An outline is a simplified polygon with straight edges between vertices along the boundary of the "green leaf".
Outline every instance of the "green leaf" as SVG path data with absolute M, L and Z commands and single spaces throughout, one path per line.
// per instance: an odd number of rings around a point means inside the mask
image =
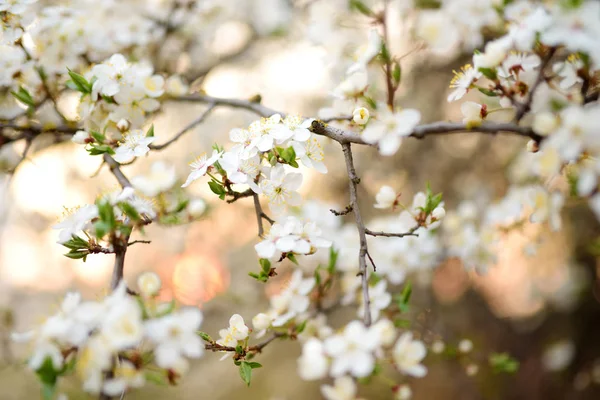
M 71 79 L 72 84 L 67 83 L 67 86 L 84 94 L 90 94 L 92 91 L 92 84 L 86 80 L 84 76 L 73 71 L 68 68 L 68 73 Z
M 478 70 L 487 78 L 491 80 L 496 81 L 497 79 L 497 73 L 495 69 L 491 68 L 486 68 L 480 67 Z
M 488 89 L 478 87 L 477 89 L 482 93 L 487 96 L 493 97 L 497 97 L 498 95 L 495 91 Z
M 410 328 L 411 324 L 411 322 L 410 320 L 402 319 L 395 319 L 394 322 L 394 326 L 398 328 L 403 328 L 407 329 Z
M 389 51 L 384 41 L 382 41 L 381 48 L 381 53 L 380 51 L 381 57 L 384 63 L 388 63 L 391 62 L 391 56 Z
M 363 96 L 363 98 L 369 107 L 373 109 L 377 109 L 377 105 L 376 101 L 372 98 L 368 96 Z
M 268 274 L 270 272 L 271 268 L 271 264 L 270 260 L 262 258 L 259 261 L 262 271 Z
M 146 137 L 154 137 L 154 125 L 152 124 L 148 131 L 147 130 Z
M 305 319 L 301 324 L 297 326 L 296 331 L 297 335 L 298 334 L 302 333 L 305 329 L 307 325 L 308 319 Z
M 238 344 L 235 348 L 235 350 L 237 354 L 241 354 L 243 353 L 243 349 L 241 345 Z
M 400 84 L 401 80 L 401 68 L 400 63 L 396 61 L 394 64 L 393 70 L 392 73 L 392 77 L 394 81 L 396 86 L 397 86 Z
M 131 219 L 131 220 L 136 222 L 141 220 L 141 217 L 137 210 L 131 204 L 124 202 L 122 202 L 118 204 L 118 205 L 125 215 Z
M 252 369 L 262 368 L 262 364 L 261 364 L 257 362 L 247 362 L 247 363 L 251 368 Z
M 102 144 L 106 140 L 106 136 L 103 134 L 99 132 L 95 131 L 91 131 L 90 134 L 98 143 Z
M 292 253 L 287 253 L 287 258 L 294 263 L 294 264 L 299 265 L 299 264 L 294 254 Z
M 55 388 L 57 380 L 59 375 L 59 371 L 55 370 L 52 361 L 51 357 L 46 357 L 44 361 L 38 370 L 35 371 L 42 384 L 42 395 L 44 400 L 52 400 L 54 397 Z
M 198 331 L 197 334 L 205 341 L 210 343 L 214 342 L 214 341 L 210 335 L 205 332 L 201 331 Z
M 103 238 L 111 229 L 111 227 L 106 223 L 102 221 L 98 221 L 94 224 L 95 236 L 99 239 Z
M 248 362 L 243 361 L 240 363 L 239 370 L 240 376 L 245 383 L 249 386 L 250 386 L 252 373 L 252 368 Z
M 19 85 L 19 90 L 15 92 L 16 91 L 11 91 L 11 93 L 16 99 L 30 107 L 35 107 L 35 103 L 33 98 L 29 92 L 23 87 Z
M 107 153 L 111 155 L 115 154 L 114 150 L 109 145 L 105 144 L 101 144 L 101 145 L 94 143 L 93 142 L 87 150 L 90 155 L 101 155 L 105 153 Z
M 146 370 L 144 373 L 144 377 L 145 377 L 147 381 L 151 382 L 159 386 L 167 386 L 168 384 L 168 378 L 164 372 L 160 371 L 156 371 Z
M 62 245 L 72 250 L 85 249 L 89 248 L 89 244 L 87 241 L 76 235 L 73 235 L 71 239 L 68 241 L 64 243 L 62 243 Z
M 330 246 L 329 262 L 327 270 L 332 275 L 335 271 L 337 260 L 339 255 L 339 251 L 337 250 L 332 246 L 331 248 Z
M 403 312 L 408 312 L 409 308 L 410 299 L 412 294 L 412 285 L 410 281 L 408 281 L 403 288 L 402 292 L 397 296 L 397 302 L 399 309 Z
M 84 259 L 90 253 L 86 250 L 72 250 L 68 252 L 63 255 L 65 256 L 72 259 Z
M 519 368 L 520 364 L 517 360 L 513 358 L 507 353 L 492 353 L 489 357 L 489 364 L 493 369 L 495 373 L 504 373 L 513 374 L 517 372 Z
M 280 156 L 285 162 L 286 163 L 295 168 L 296 168 L 300 167 L 296 161 L 296 154 L 294 148 L 291 146 L 285 149 L 278 146 L 277 150 Z
M 220 196 L 224 196 L 226 192 L 226 191 L 222 184 L 219 183 L 213 180 L 211 181 L 209 181 L 208 184 L 212 192 Z
M 350 9 L 353 9 L 357 11 L 366 16 L 373 17 L 374 15 L 373 11 L 365 4 L 362 1 L 358 0 L 349 0 L 349 5 Z
M 98 208 L 99 220 L 107 224 L 112 229 L 115 225 L 115 220 L 114 209 L 112 205 L 110 204 L 108 200 L 104 199 L 100 199 L 96 204 L 97 208 Z

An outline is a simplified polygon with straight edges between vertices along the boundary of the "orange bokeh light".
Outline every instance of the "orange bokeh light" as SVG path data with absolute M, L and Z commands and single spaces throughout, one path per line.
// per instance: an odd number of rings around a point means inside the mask
M 229 286 L 230 276 L 229 272 L 217 258 L 206 255 L 196 254 L 185 254 L 177 258 L 174 266 L 172 278 L 173 292 L 175 296 L 181 303 L 189 305 L 201 305 L 209 301 L 226 290 Z

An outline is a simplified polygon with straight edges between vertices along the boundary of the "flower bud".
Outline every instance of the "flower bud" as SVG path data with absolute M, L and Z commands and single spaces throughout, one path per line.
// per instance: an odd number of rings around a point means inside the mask
M 174 75 L 167 78 L 165 85 L 167 94 L 171 96 L 180 96 L 185 94 L 188 92 L 189 88 L 182 80 L 180 76 Z
M 160 278 L 156 273 L 148 271 L 143 273 L 138 277 L 137 281 L 138 287 L 140 291 L 144 296 L 148 297 L 156 295 L 160 290 L 161 286 L 161 282 Z
M 397 198 L 395 191 L 389 186 L 382 186 L 376 196 L 376 204 L 373 206 L 376 208 L 385 209 L 393 206 Z
M 88 139 L 90 138 L 90 137 L 89 133 L 83 130 L 78 130 L 73 136 L 71 140 L 75 143 L 80 144 L 86 144 Z
M 535 153 L 539 151 L 539 145 L 537 141 L 533 140 L 529 140 L 527 144 L 527 151 L 533 153 Z
M 365 108 L 363 107 L 359 107 L 361 108 L 356 108 L 353 113 L 353 120 L 356 124 L 361 125 L 365 125 L 368 121 L 370 117 L 369 111 Z
M 259 331 L 268 329 L 268 328 L 271 324 L 272 320 L 267 314 L 263 313 L 258 313 L 252 320 L 252 322 L 254 329 Z
M 199 217 L 205 213 L 206 209 L 206 203 L 201 199 L 191 199 L 187 207 L 187 209 L 189 213 L 192 217 Z
M 436 207 L 432 212 L 431 217 L 437 220 L 440 220 L 444 218 L 446 214 L 445 209 L 442 207 Z
M 129 128 L 129 122 L 125 119 L 120 119 L 117 123 L 116 125 L 119 130 L 119 131 L 124 132 L 128 130 Z
M 471 340 L 467 339 L 464 339 L 460 341 L 458 345 L 458 350 L 462 353 L 469 353 L 473 348 L 473 344 Z
M 411 387 L 405 384 L 399 386 L 394 389 L 395 393 L 395 400 L 408 400 L 412 398 L 412 392 Z
M 440 340 L 437 340 L 433 342 L 431 346 L 431 351 L 435 354 L 440 354 L 445 350 L 445 346 L 444 342 Z

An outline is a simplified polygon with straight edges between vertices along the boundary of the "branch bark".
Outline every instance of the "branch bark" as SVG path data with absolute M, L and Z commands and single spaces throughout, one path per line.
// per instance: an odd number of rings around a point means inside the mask
M 368 282 L 368 275 L 366 261 L 366 257 L 368 250 L 366 236 L 366 229 L 362 219 L 358 202 L 357 189 L 360 180 L 356 174 L 351 147 L 351 143 L 342 143 L 342 149 L 344 154 L 348 177 L 349 177 L 350 204 L 353 213 L 355 217 L 355 221 L 359 235 L 360 247 L 358 258 L 359 264 L 359 274 L 361 277 L 362 291 L 364 306 L 364 312 L 363 321 L 366 326 L 371 326 L 370 302 Z

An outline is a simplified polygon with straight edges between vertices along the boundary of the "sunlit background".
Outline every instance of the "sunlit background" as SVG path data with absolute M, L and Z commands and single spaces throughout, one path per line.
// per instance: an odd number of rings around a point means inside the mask
M 525 255 L 521 249 L 540 233 L 539 226 L 528 224 L 503 236 L 498 262 L 484 277 L 465 270 L 458 260 L 446 260 L 432 275 L 413 277 L 422 287 L 416 291 L 410 317 L 416 334 L 430 343 L 437 338 L 452 344 L 469 337 L 476 346 L 471 360 L 427 359 L 431 372 L 426 380 L 414 380 L 413 389 L 416 399 L 597 399 L 600 380 L 600 309 L 598 305 L 597 260 L 587 246 L 600 230 L 585 205 L 569 204 L 564 215 L 566 228 L 556 235 L 544 231 L 535 255 Z M 0 399 L 36 399 L 40 392 L 34 374 L 23 370 L 24 348 L 11 345 L 9 332 L 26 330 L 58 306 L 61 296 L 70 289 L 80 290 L 91 299 L 106 294 L 113 258 L 105 255 L 90 255 L 85 263 L 66 258 L 52 227 L 61 217 L 63 210 L 92 202 L 99 195 L 118 186 L 105 167 L 98 172 L 100 158 L 89 156 L 83 148 L 69 142 L 57 145 L 39 144 L 5 184 L 5 200 L 0 200 L 3 217 L 0 227 L 0 307 L 3 315 L 0 343 Z M 232 312 L 240 313 L 247 321 L 266 308 L 267 297 L 276 293 L 288 277 L 284 267 L 278 279 L 266 286 L 246 276 L 249 271 L 256 270 L 256 223 L 251 201 L 225 204 L 211 193 L 207 185 L 197 182 L 188 189 L 206 200 L 210 209 L 200 222 L 176 227 L 149 226 L 144 237 L 153 243 L 133 245 L 127 253 L 125 278 L 132 283 L 141 271 L 155 270 L 164 281 L 161 297 L 201 308 L 205 314 L 203 330 L 212 333 L 225 326 Z M 212 69 L 199 85 L 211 96 L 247 98 L 260 93 L 264 104 L 277 110 L 315 116 L 320 108 L 331 106 L 330 93 L 339 81 L 339 72 L 331 64 L 332 54 L 299 34 L 286 1 L 269 0 L 268 13 L 253 15 L 254 23 L 240 18 L 221 22 L 208 46 L 213 52 L 199 58 L 192 52 L 182 52 L 175 62 L 177 71 L 202 70 L 221 56 L 226 61 Z M 522 138 L 486 137 L 465 134 L 432 139 L 407 141 L 395 157 L 383 159 L 369 148 L 356 151 L 363 204 L 372 204 L 376 192 L 383 183 L 397 188 L 407 200 L 429 181 L 435 191 L 443 191 L 447 209 L 452 209 L 462 198 L 501 197 L 507 185 L 505 168 L 524 144 Z M 319 398 L 318 385 L 300 382 L 295 371 L 299 345 L 285 342 L 266 348 L 250 388 L 246 388 L 229 360 L 218 362 L 219 354 L 204 354 L 177 388 L 147 386 L 128 395 L 126 399 L 251 399 L 292 400 Z M 401 104 L 421 109 L 425 120 L 461 120 L 459 107 L 445 101 L 451 70 L 461 65 L 461 59 L 427 57 L 404 37 L 406 28 L 399 24 L 391 26 L 395 54 L 409 54 L 403 61 L 403 83 L 399 93 Z M 248 112 L 221 108 L 177 143 L 124 169 L 129 177 L 144 173 L 152 161 L 165 160 L 174 164 L 180 177 L 187 176 L 187 162 L 217 142 L 226 142 L 230 128 L 246 126 L 255 117 Z M 325 200 L 343 207 L 347 204 L 347 182 L 341 154 L 336 143 L 325 144 L 329 174 L 323 176 L 307 170 L 301 192 L 305 198 Z M 156 135 L 165 140 L 200 114 L 206 105 L 168 104 L 154 122 Z M 495 376 L 486 370 L 486 355 L 493 351 L 507 351 L 521 361 L 521 371 L 514 377 Z M 60 388 L 72 399 L 87 399 L 74 381 L 65 380 Z M 468 377 L 464 367 L 475 361 L 483 371 L 475 377 Z M 348 320 L 353 310 L 342 310 L 331 318 L 334 323 Z M 390 391 L 373 391 L 364 395 L 376 400 L 390 398 Z M 63 98 L 62 107 L 74 114 L 75 98 Z M 23 150 L 15 145 L 4 157 L 17 156 Z M 365 205 L 367 217 L 382 215 Z M 256 26 L 266 27 L 257 40 Z

